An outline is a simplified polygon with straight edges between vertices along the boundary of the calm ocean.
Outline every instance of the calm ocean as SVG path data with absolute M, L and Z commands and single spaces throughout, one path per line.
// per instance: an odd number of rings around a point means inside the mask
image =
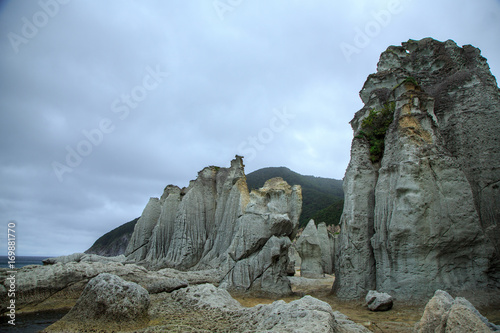
M 42 260 L 43 260 L 49 257 L 47 256 L 16 256 L 15 261 L 15 268 L 20 268 L 29 265 L 43 265 Z M 8 268 L 8 257 L 6 256 L 0 256 L 0 268 Z

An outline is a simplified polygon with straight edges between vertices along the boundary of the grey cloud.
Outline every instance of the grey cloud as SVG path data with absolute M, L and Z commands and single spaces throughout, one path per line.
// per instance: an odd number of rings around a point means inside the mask
M 343 42 L 354 45 L 356 33 L 376 20 L 375 14 L 388 9 L 389 1 L 354 1 L 346 3 L 326 1 L 244 1 L 220 18 L 211 1 L 73 1 L 59 6 L 58 12 L 15 52 L 7 35 L 12 32 L 22 36 L 23 16 L 30 20 L 43 9 L 38 1 L 6 1 L 0 8 L 0 150 L 0 221 L 17 220 L 23 239 L 20 254 L 58 255 L 85 250 L 101 234 L 139 215 L 150 196 L 160 196 L 166 184 L 186 186 L 205 165 L 227 166 L 239 149 L 250 152 L 248 138 L 268 135 L 275 109 L 285 108 L 296 116 L 281 130 L 272 132 L 273 138 L 245 160 L 247 172 L 269 166 L 286 166 L 300 173 L 341 179 L 348 162 L 352 132 L 348 123 L 361 104 L 358 95 L 367 75 L 375 71 L 379 55 L 389 45 L 429 36 L 439 39 L 455 39 L 459 45 L 471 44 L 481 48 L 495 74 L 500 73 L 500 54 L 497 38 L 500 27 L 500 4 L 493 0 L 474 2 L 448 0 L 440 2 L 400 0 L 401 10 L 347 60 L 340 46 Z M 113 129 L 96 137 L 89 154 L 62 176 L 60 183 L 53 169 L 53 161 L 64 164 L 68 148 L 76 150 L 81 142 L 89 140 L 84 133 L 98 130 L 103 119 L 108 119 Z M 112 104 L 143 84 L 148 68 L 158 67 L 170 74 L 133 107 L 126 116 Z M 41 0 L 45 4 L 54 4 L 56 0 Z

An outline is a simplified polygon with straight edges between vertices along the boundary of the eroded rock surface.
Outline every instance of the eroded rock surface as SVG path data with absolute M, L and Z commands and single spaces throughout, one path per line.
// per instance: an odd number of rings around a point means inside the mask
M 51 265 L 60 263 L 63 264 L 73 262 L 98 262 L 102 263 L 113 262 L 121 262 L 121 263 L 126 261 L 126 257 L 123 255 L 113 256 L 109 257 L 93 254 L 79 253 L 75 253 L 70 255 L 64 256 L 54 257 L 45 259 L 42 261 L 44 265 Z
M 300 273 L 302 277 L 311 278 L 321 278 L 324 274 L 324 265 L 321 246 L 317 228 L 315 224 L 314 220 L 310 220 L 300 236 L 296 243 L 296 248 L 301 258 Z
M 417 333 L 438 332 L 448 333 L 449 332 L 483 332 L 500 331 L 500 327 L 489 322 L 485 317 L 481 315 L 471 303 L 464 298 L 458 297 L 455 299 L 445 291 L 437 290 L 426 306 L 424 312 L 420 321 L 416 323 L 414 331 Z
M 90 280 L 86 286 L 76 304 L 66 316 L 45 330 L 47 332 L 81 332 L 94 329 L 99 330 L 118 330 L 144 327 L 149 321 L 148 309 L 150 304 L 150 300 L 149 293 L 144 288 L 137 284 L 132 282 L 128 282 L 115 275 L 107 273 L 102 273 Z
M 46 266 L 27 266 L 17 270 L 16 275 L 16 309 L 21 310 L 27 306 L 34 307 L 47 301 L 54 297 L 61 300 L 77 298 L 87 284 L 89 280 L 102 273 L 109 273 L 120 277 L 127 281 L 133 282 L 142 286 L 150 293 L 170 292 L 188 285 L 208 283 L 217 283 L 221 279 L 220 272 L 213 270 L 183 272 L 172 269 L 164 269 L 157 271 L 149 271 L 143 267 L 133 264 L 126 264 L 111 262 L 106 263 L 98 262 L 70 262 L 65 264 L 60 263 Z M 0 280 L 4 287 L 0 291 L 0 297 L 7 297 L 7 286 L 9 282 L 6 278 L 8 277 L 7 270 L 3 269 L 0 273 Z M 0 314 L 5 311 L 7 304 L 0 304 Z
M 334 238 L 328 231 L 325 223 L 321 223 L 316 227 L 314 220 L 310 220 L 306 227 L 296 242 L 295 247 L 300 257 L 301 276 L 309 278 L 317 278 L 324 277 L 325 274 L 333 274 L 334 250 Z
M 217 269 L 222 272 L 223 279 L 221 283 L 227 288 L 239 291 L 252 291 L 279 294 L 285 294 L 291 292 L 289 282 L 286 278 L 288 261 L 287 251 L 291 243 L 290 239 L 296 232 L 302 204 L 301 186 L 289 186 L 281 177 L 268 180 L 262 188 L 249 193 L 245 178 L 243 162 L 241 157 L 237 156 L 231 163 L 231 168 L 208 167 L 199 172 L 197 179 L 191 182 L 188 188 L 181 189 L 172 185 L 166 187 L 161 199 L 151 198 L 137 224 L 126 252 L 127 259 L 155 269 L 168 267 L 183 270 Z
M 261 189 L 251 191 L 250 200 L 243 215 L 236 222 L 236 232 L 227 251 L 227 260 L 222 267 L 223 271 L 227 272 L 221 283 L 223 287 L 240 292 L 252 291 L 258 293 L 280 295 L 289 294 L 291 290 L 290 283 L 287 277 L 287 271 L 289 259 L 288 250 L 291 245 L 291 241 L 297 229 L 301 208 L 302 199 L 300 186 L 290 186 L 282 178 L 274 178 L 267 181 Z
M 222 316 L 230 319 L 229 331 L 234 332 L 359 332 L 369 332 L 365 327 L 356 324 L 339 312 L 333 312 L 330 305 L 309 295 L 286 304 L 283 300 L 273 302 L 272 304 L 260 305 L 250 308 L 244 308 L 236 301 L 226 291 L 211 285 L 200 285 L 179 290 L 171 294 L 173 299 L 186 307 L 197 308 L 201 311 L 205 311 L 218 318 Z
M 411 40 L 399 46 L 391 46 L 381 55 L 377 72 L 369 76 L 360 94 L 365 105 L 351 121 L 355 136 L 351 149 L 351 158 L 344 180 L 345 201 L 340 233 L 336 247 L 336 278 L 333 290 L 342 298 L 360 298 L 372 289 L 388 292 L 399 299 L 430 297 L 436 289 L 446 289 L 455 292 L 472 293 L 498 303 L 500 280 L 500 207 L 499 202 L 500 158 L 499 141 L 500 93 L 496 82 L 479 50 L 469 45 L 458 47 L 453 41 L 441 42 L 431 39 Z

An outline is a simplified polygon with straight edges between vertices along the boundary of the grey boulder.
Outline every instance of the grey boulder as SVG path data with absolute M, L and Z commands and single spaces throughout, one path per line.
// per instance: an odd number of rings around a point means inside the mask
M 500 330 L 498 326 L 491 323 L 483 316 L 482 316 L 472 304 L 464 298 L 458 297 L 455 299 L 445 291 L 437 290 L 434 295 L 427 304 L 421 319 L 415 325 L 414 330 L 416 333 L 439 332 L 447 333 L 456 332 L 488 332 Z
M 370 290 L 366 296 L 365 300 L 369 310 L 374 311 L 387 311 L 393 308 L 393 297 L 386 293 L 382 293 L 372 290 Z
M 365 328 L 351 321 L 344 315 L 339 312 L 334 312 L 329 304 L 310 296 L 306 296 L 300 299 L 287 303 L 282 300 L 276 301 L 271 304 L 262 304 L 249 308 L 242 307 L 226 290 L 208 284 L 199 285 L 178 290 L 172 293 L 172 299 L 186 307 L 203 310 L 216 316 L 230 315 L 233 322 L 231 332 L 313 332 L 318 333 L 325 332 L 370 332 Z
M 90 280 L 81 295 L 76 304 L 66 316 L 46 330 L 51 331 L 75 332 L 92 329 L 97 330 L 127 330 L 135 328 L 144 327 L 149 321 L 148 309 L 150 304 L 150 298 L 147 290 L 135 283 L 126 281 L 114 274 L 103 273 Z

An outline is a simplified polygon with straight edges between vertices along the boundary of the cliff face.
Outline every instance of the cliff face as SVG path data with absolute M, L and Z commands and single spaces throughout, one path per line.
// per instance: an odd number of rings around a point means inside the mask
M 208 167 L 199 172 L 197 179 L 191 182 L 188 188 L 181 189 L 172 185 L 167 186 L 161 198 L 151 198 L 136 226 L 125 253 L 128 260 L 141 262 L 152 268 L 173 268 L 183 270 L 218 269 L 227 289 L 265 291 L 283 294 L 290 292 L 289 282 L 285 279 L 288 260 L 287 254 L 291 236 L 295 235 L 301 210 L 302 200 L 300 186 L 292 187 L 281 179 L 277 178 L 267 181 L 262 189 L 248 192 L 242 159 L 238 156 L 231 163 L 231 168 Z
M 365 106 L 357 112 L 351 123 L 355 135 L 351 149 L 351 160 L 344 179 L 345 202 L 337 248 L 335 292 L 341 297 L 348 298 L 362 297 L 371 289 L 392 293 L 402 299 L 428 297 L 438 288 L 459 293 L 490 290 L 500 287 L 500 204 L 499 200 L 500 162 L 500 126 L 498 121 L 500 114 L 500 94 L 496 82 L 479 50 L 471 46 L 458 47 L 453 41 L 441 42 L 429 39 L 418 41 L 408 41 L 400 47 L 391 46 L 381 56 L 376 73 L 369 76 L 360 94 Z

